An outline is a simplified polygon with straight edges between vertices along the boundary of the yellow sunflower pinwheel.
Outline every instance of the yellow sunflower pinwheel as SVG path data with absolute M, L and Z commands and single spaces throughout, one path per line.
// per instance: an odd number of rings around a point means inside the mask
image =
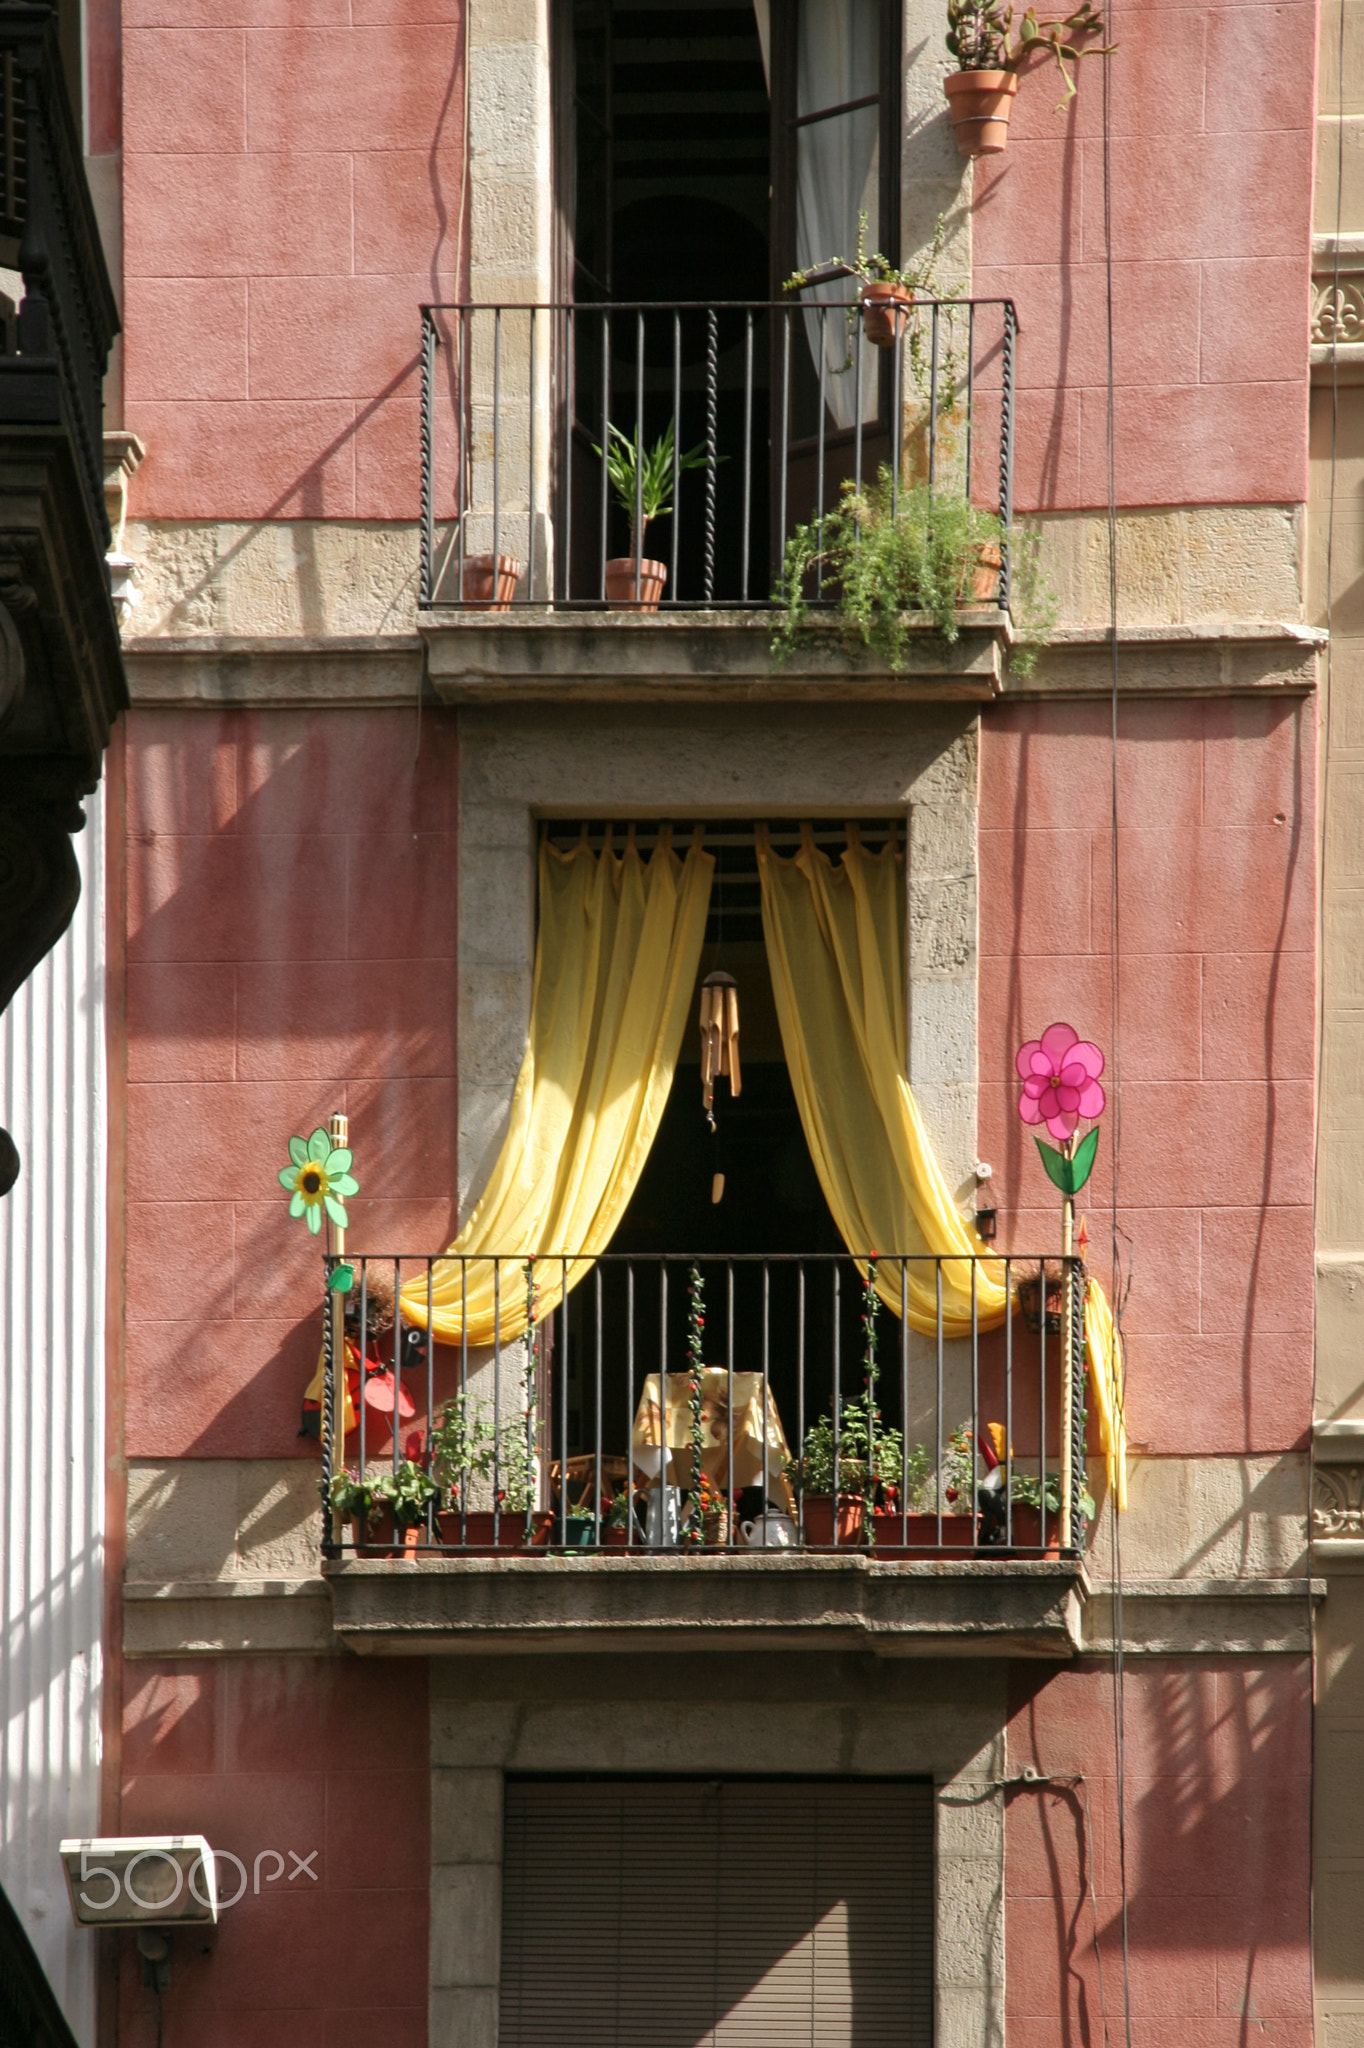
M 289 1208 L 290 1217 L 305 1217 L 310 1234 L 319 1234 L 324 1213 L 340 1228 L 348 1228 L 348 1215 L 341 1198 L 359 1193 L 358 1183 L 350 1171 L 353 1155 L 349 1148 L 333 1148 L 327 1129 L 318 1126 L 307 1140 L 295 1135 L 288 1140 L 291 1165 L 279 1171 L 277 1180 L 292 1196 Z

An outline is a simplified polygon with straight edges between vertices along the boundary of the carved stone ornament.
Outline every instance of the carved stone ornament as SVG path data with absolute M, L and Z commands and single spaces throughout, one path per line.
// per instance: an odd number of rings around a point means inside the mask
M 1313 1474 L 1312 1512 L 1312 1534 L 1315 1539 L 1364 1538 L 1364 1464 L 1316 1464 Z
M 1364 342 L 1364 275 L 1343 273 L 1338 277 L 1317 275 L 1313 280 L 1310 341 L 1313 345 L 1326 347 Z

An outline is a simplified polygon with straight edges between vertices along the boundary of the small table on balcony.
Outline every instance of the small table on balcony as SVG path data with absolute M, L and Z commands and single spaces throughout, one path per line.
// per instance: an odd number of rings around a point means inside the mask
M 701 1375 L 701 1469 L 710 1484 L 726 1495 L 732 1482 L 735 1491 L 765 1483 L 768 1497 L 781 1500 L 792 1515 L 795 1503 L 784 1470 L 791 1453 L 771 1390 L 762 1373 L 706 1366 Z M 667 1484 L 691 1490 L 697 1483 L 692 1442 L 689 1374 L 668 1373 L 666 1391 Z M 637 1471 L 657 1483 L 661 1458 L 659 1375 L 651 1372 L 644 1381 L 632 1433 L 632 1461 Z

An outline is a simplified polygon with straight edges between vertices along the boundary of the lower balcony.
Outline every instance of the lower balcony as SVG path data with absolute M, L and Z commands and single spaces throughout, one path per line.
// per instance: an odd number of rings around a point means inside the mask
M 904 1654 L 1072 1656 L 1080 1646 L 1086 1533 L 1096 1508 L 1086 1489 L 1081 1267 L 1079 1260 L 879 1258 L 872 1264 L 835 1255 L 602 1256 L 584 1272 L 570 1260 L 330 1259 L 325 1370 L 317 1389 L 327 1510 L 318 1529 L 337 1635 L 358 1651 L 833 1648 Z M 332 1472 L 330 1424 L 339 1401 L 347 1410 L 346 1465 Z

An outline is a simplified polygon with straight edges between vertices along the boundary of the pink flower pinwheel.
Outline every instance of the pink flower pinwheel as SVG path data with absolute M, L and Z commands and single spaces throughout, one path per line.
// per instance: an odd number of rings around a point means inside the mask
M 1052 1137 L 1062 1142 L 1073 1135 L 1081 1118 L 1094 1119 L 1102 1114 L 1107 1100 L 1097 1078 L 1104 1070 L 1104 1054 L 1095 1044 L 1082 1040 L 1068 1023 L 1054 1023 L 1036 1040 L 1023 1045 L 1016 1056 L 1016 1068 L 1024 1083 L 1019 1103 L 1019 1115 L 1029 1126 L 1045 1123 Z

